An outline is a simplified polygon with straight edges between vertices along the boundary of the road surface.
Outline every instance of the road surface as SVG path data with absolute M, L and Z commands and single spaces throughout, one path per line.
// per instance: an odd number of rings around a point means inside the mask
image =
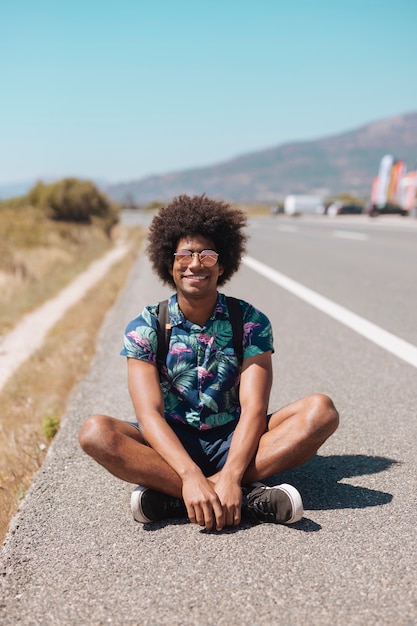
M 341 415 L 341 427 L 310 462 L 279 477 L 302 491 L 306 517 L 291 527 L 243 523 L 239 528 L 209 534 L 185 522 L 166 522 L 143 526 L 132 522 L 129 509 L 131 486 L 115 479 L 82 453 L 75 438 L 82 422 L 91 412 L 107 412 L 129 420 L 133 418 L 126 387 L 126 365 L 118 355 L 125 325 L 146 303 L 166 297 L 170 291 L 158 284 L 145 257 L 139 257 L 128 282 L 102 327 L 95 362 L 69 402 L 66 419 L 13 523 L 1 558 L 0 621 L 4 626 L 29 625 L 227 625 L 409 625 L 417 623 L 415 574 L 416 564 L 416 373 L 417 368 L 244 263 L 225 291 L 254 302 L 269 315 L 273 324 L 276 348 L 271 409 L 317 390 L 332 395 Z M 291 220 L 279 217 L 252 220 L 248 256 L 353 312 L 416 347 L 416 227 L 368 220 Z

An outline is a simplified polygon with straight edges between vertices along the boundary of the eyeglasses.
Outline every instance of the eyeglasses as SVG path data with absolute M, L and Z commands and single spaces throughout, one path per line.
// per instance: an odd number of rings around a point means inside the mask
M 219 254 L 214 251 L 209 249 L 198 252 L 193 252 L 189 250 L 180 250 L 174 254 L 177 260 L 182 266 L 186 267 L 190 265 L 196 254 L 201 264 L 205 267 L 213 267 L 217 262 Z

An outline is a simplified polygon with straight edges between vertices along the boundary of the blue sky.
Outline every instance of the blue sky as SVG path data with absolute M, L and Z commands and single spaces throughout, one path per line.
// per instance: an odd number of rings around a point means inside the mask
M 417 110 L 417 2 L 413 0 L 281 0 L 152 0 L 36 0 L 0 0 L 0 184 L 41 178 L 45 179 L 72 176 L 117 182 L 217 163 L 242 154 L 296 140 L 311 139 L 346 131 L 378 119 Z

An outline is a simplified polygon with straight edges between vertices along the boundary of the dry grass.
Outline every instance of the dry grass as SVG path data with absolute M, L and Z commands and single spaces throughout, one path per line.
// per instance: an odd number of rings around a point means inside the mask
M 270 214 L 271 206 L 266 204 L 245 204 L 241 203 L 236 205 L 236 207 L 246 212 L 249 216 L 256 217 L 269 216 Z
M 1 414 L 0 419 L 0 540 L 4 539 L 10 520 L 44 458 L 50 441 L 59 426 L 59 421 L 64 413 L 69 393 L 88 371 L 95 349 L 96 336 L 106 313 L 113 304 L 125 281 L 134 260 L 143 231 L 130 231 L 130 236 L 135 242 L 130 253 L 109 271 L 106 277 L 84 296 L 79 303 L 69 310 L 48 335 L 41 349 L 22 366 L 0 393 Z M 79 323 L 80 317 L 84 320 L 81 328 Z
M 66 285 L 95 259 L 111 248 L 118 233 L 118 228 L 114 229 L 112 238 L 108 237 L 99 223 L 90 225 L 51 221 L 41 212 L 28 205 L 24 205 L 16 207 L 0 206 L 0 335 L 8 332 L 22 315 L 33 310 Z

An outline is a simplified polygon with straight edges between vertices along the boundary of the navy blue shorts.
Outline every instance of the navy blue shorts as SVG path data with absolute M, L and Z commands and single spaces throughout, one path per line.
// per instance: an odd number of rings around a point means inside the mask
M 234 431 L 236 427 L 236 422 L 232 421 L 225 425 L 202 431 L 187 425 L 180 423 L 169 423 L 189 455 L 200 468 L 205 476 L 211 476 L 222 469 L 226 461 Z M 128 422 L 139 430 L 139 425 L 135 422 Z M 269 421 L 270 415 L 268 415 L 267 421 Z

